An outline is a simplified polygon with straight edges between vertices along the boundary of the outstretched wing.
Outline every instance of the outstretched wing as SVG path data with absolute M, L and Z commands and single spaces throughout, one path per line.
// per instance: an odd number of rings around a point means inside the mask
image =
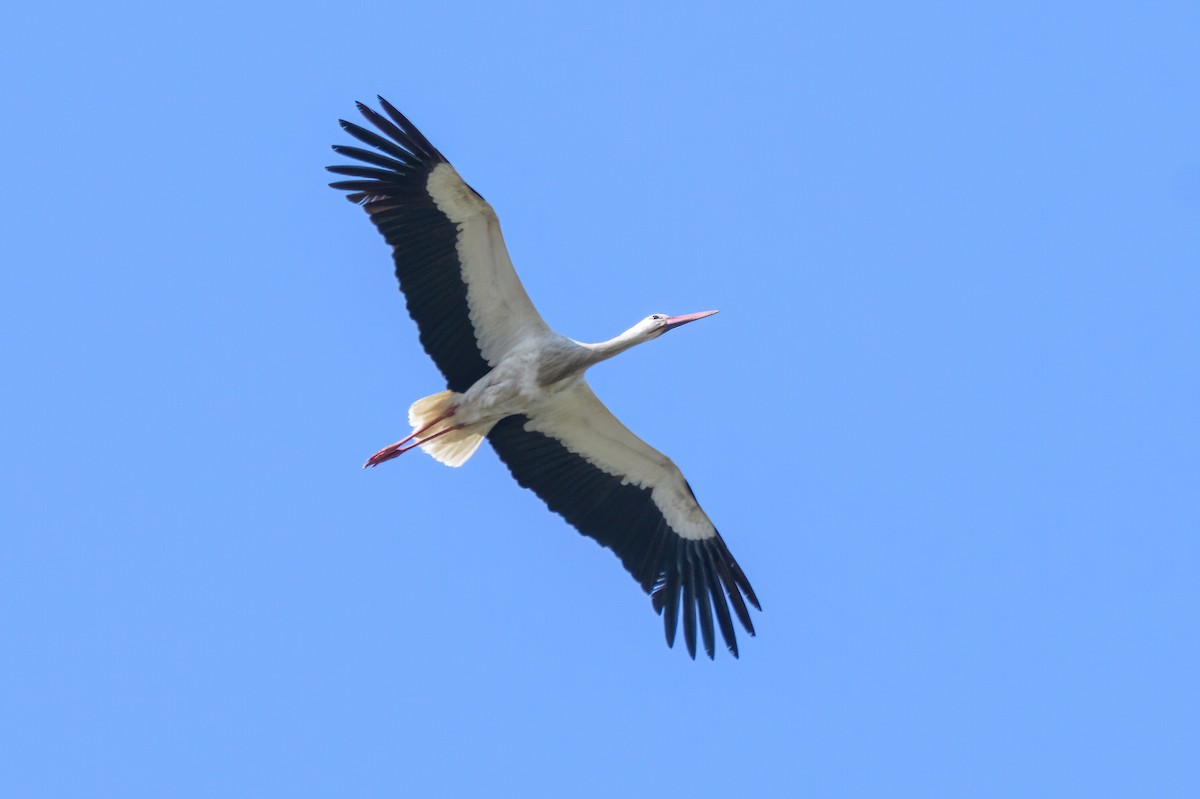
M 348 200 L 361 205 L 392 248 L 396 272 L 410 314 L 417 323 L 422 344 L 445 377 L 450 390 L 464 392 L 528 335 L 536 335 L 548 329 L 520 282 L 509 259 L 497 216 L 489 204 L 463 181 L 451 165 L 406 118 L 382 98 L 378 98 L 386 118 L 359 102 L 359 111 L 382 135 L 341 119 L 340 124 L 350 135 L 374 149 L 335 145 L 334 151 L 368 165 L 332 166 L 328 170 L 354 179 L 330 183 L 333 188 L 349 191 Z
M 745 601 L 761 609 L 750 584 L 674 463 L 633 434 L 600 401 L 584 381 L 532 416 L 508 416 L 493 428 L 488 438 L 519 484 L 534 491 L 551 508 L 583 533 L 614 551 L 650 597 L 656 611 L 663 615 L 667 642 L 673 646 L 680 610 L 688 653 L 695 658 L 697 618 L 707 656 L 714 656 L 714 615 L 728 649 L 736 658 L 738 651 L 729 603 L 746 631 L 755 634 Z

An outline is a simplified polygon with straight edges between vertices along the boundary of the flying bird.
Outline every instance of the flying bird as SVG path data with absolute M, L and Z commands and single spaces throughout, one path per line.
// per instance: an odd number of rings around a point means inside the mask
M 627 429 L 597 398 L 583 376 L 590 367 L 716 311 L 678 315 L 652 314 L 610 340 L 592 344 L 577 342 L 552 330 L 536 310 L 512 266 L 495 212 L 408 119 L 380 97 L 381 114 L 358 102 L 358 110 L 378 132 L 340 119 L 341 128 L 371 149 L 334 144 L 334 151 L 361 164 L 328 167 L 329 171 L 350 178 L 329 184 L 364 209 L 392 249 L 396 275 L 424 347 L 446 379 L 447 389 L 415 401 L 407 413 L 413 433 L 376 453 L 363 465 L 374 467 L 418 446 L 446 466 L 462 466 L 486 438 L 520 485 L 530 489 L 578 530 L 615 552 L 663 617 L 667 644 L 673 647 L 680 616 L 688 653 L 695 659 L 698 627 L 706 655 L 714 657 L 714 621 L 734 658 L 739 652 L 729 607 L 750 636 L 755 634 L 746 602 L 761 609 L 752 587 L 675 463 Z

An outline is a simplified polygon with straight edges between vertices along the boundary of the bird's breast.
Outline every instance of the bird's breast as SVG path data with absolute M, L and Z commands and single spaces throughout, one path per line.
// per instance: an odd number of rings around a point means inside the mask
M 546 369 L 547 359 L 542 351 L 532 350 L 513 353 L 472 386 L 459 404 L 458 417 L 468 422 L 498 419 L 517 414 L 529 415 L 564 391 L 576 385 L 582 377 L 582 370 L 555 368 Z

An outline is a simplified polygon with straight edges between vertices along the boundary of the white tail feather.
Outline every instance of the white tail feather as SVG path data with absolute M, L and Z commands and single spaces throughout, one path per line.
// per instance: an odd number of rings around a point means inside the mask
M 462 466 L 474 453 L 495 423 L 479 423 L 457 430 L 446 432 L 430 441 L 420 444 L 421 449 L 443 464 L 453 467 Z M 415 431 L 425 427 L 444 414 L 460 395 L 448 390 L 419 399 L 409 407 L 409 421 Z M 420 436 L 425 440 L 452 427 L 458 422 L 451 416 L 437 422 Z

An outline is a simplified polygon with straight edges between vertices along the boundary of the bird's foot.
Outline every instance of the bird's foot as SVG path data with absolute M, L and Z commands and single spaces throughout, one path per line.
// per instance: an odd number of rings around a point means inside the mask
M 427 438 L 411 443 L 416 438 L 429 430 L 437 424 L 453 416 L 457 409 L 456 407 L 450 407 L 436 418 L 399 441 L 380 450 L 370 457 L 364 464 L 362 468 L 374 467 L 386 461 L 394 458 L 441 434 L 450 431 L 446 430 Z
M 374 454 L 364 463 L 362 468 L 374 467 L 386 461 L 397 457 L 409 448 L 404 445 L 411 439 L 406 439 L 388 446 L 380 450 Z
M 449 433 L 462 429 L 466 425 L 456 425 L 440 431 L 420 440 L 412 441 L 412 436 L 382 449 L 369 458 L 364 464 L 362 468 L 374 467 L 381 463 L 394 458 L 406 452 Z

